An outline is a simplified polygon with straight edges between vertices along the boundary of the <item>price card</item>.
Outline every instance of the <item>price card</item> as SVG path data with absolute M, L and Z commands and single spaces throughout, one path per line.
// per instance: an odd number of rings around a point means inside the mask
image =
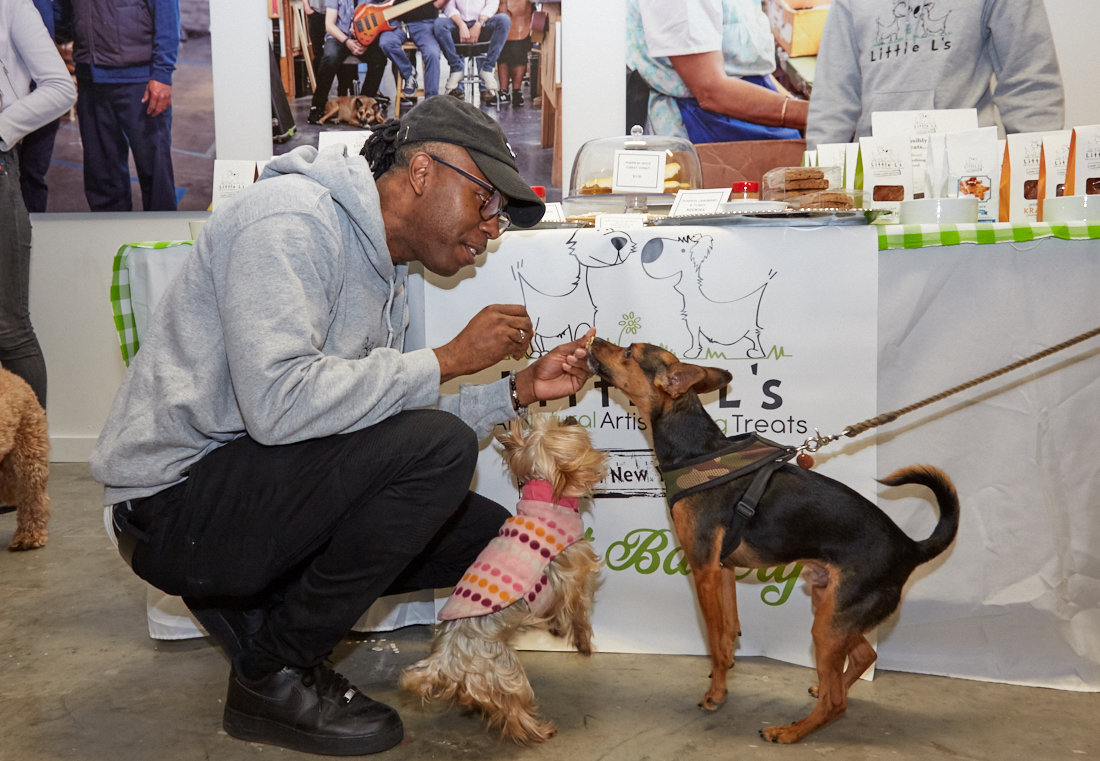
M 718 189 L 704 189 L 682 190 L 677 193 L 668 216 L 678 216 L 708 214 L 717 213 L 721 204 L 727 200 L 732 188 L 722 188 Z
M 663 151 L 616 150 L 612 181 L 612 193 L 664 193 L 664 172 L 667 154 Z
M 595 227 L 597 231 L 612 230 L 621 230 L 641 228 L 645 226 L 647 215 L 638 213 L 623 213 L 621 214 L 597 214 L 595 220 Z
M 367 139 L 372 134 L 370 130 L 335 130 L 331 131 L 323 131 L 318 134 L 318 151 L 323 150 L 331 145 L 342 144 L 346 147 L 347 155 L 351 156 L 358 155 Z
M 541 221 L 546 222 L 564 222 L 565 218 L 563 206 L 560 202 L 546 203 L 546 209 Z
M 256 178 L 256 162 L 247 160 L 227 160 L 215 159 L 212 192 L 211 209 L 216 209 L 223 203 L 232 197 L 241 190 L 254 182 Z

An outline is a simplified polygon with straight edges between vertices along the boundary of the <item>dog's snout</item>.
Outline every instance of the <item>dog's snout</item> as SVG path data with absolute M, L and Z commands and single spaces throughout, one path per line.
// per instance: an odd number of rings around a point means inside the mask
M 617 251 L 621 251 L 627 243 L 627 239 L 622 237 L 616 236 L 611 239 L 611 242 Z
M 663 241 L 659 238 L 653 238 L 643 246 L 641 258 L 643 264 L 649 264 L 657 260 L 661 255 L 663 251 Z

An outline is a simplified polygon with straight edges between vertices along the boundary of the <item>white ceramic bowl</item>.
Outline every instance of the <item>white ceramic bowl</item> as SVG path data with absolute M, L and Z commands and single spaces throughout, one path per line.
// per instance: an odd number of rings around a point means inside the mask
M 762 212 L 783 211 L 790 207 L 788 203 L 781 201 L 768 201 L 753 199 L 734 199 L 721 204 L 719 208 L 721 212 Z
M 964 198 L 930 198 L 902 201 L 900 205 L 900 220 L 902 224 L 958 224 L 977 223 L 979 214 L 979 200 L 973 196 Z
M 1081 195 L 1064 197 L 1048 198 L 1043 201 L 1043 221 L 1050 223 L 1077 221 L 1100 221 L 1100 195 Z

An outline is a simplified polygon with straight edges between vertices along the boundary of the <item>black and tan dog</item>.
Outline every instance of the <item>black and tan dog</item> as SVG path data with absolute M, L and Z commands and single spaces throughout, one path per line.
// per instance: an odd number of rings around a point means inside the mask
M 323 124 L 327 121 L 333 121 L 363 127 L 381 123 L 386 119 L 380 105 L 374 98 L 366 96 L 342 96 L 326 100 L 323 114 L 318 123 Z
M 914 569 L 945 551 L 958 529 L 959 503 L 953 484 L 945 473 L 929 465 L 902 468 L 880 482 L 887 485 L 920 484 L 934 492 L 941 516 L 930 538 L 918 542 L 908 538 L 884 512 L 848 487 L 825 476 L 787 464 L 775 471 L 736 547 L 723 555 L 723 542 L 738 505 L 754 476 L 746 475 L 677 500 L 672 511 L 675 529 L 691 568 L 707 631 L 712 664 L 711 685 L 699 706 L 715 711 L 727 696 L 727 671 L 732 666 L 734 641 L 739 632 L 732 567 L 757 568 L 800 562 L 807 568 L 815 613 L 812 632 L 817 664 L 817 705 L 809 716 L 788 726 L 769 726 L 759 732 L 766 740 L 792 744 L 845 712 L 847 691 L 877 657 L 864 635 L 897 609 L 904 584 Z M 589 348 L 589 368 L 624 393 L 651 422 L 656 456 L 664 470 L 727 448 L 729 443 L 697 397 L 731 383 L 728 371 L 682 363 L 672 354 L 648 343 L 621 347 L 596 338 Z

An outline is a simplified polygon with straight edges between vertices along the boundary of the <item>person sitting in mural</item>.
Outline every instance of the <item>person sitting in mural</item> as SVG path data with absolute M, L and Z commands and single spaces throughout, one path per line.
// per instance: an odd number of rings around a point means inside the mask
M 532 47 L 531 32 L 531 25 L 533 6 L 530 0 L 500 0 L 500 12 L 506 14 L 510 20 L 510 28 L 498 62 L 499 81 L 502 100 L 510 100 L 512 107 L 522 107 L 524 103 L 521 89 L 527 66 L 528 55 Z
M 800 138 L 806 123 L 807 103 L 779 92 L 770 76 L 775 68 L 775 43 L 766 17 L 758 0 L 687 0 L 672 11 L 664 0 L 628 0 L 627 27 L 627 66 L 631 72 L 628 87 L 628 102 L 632 90 L 648 88 L 648 132 L 686 138 L 695 144 L 747 140 Z
M 319 124 L 334 80 L 346 58 L 353 56 L 367 65 L 367 71 L 360 94 L 371 97 L 377 97 L 379 87 L 387 65 L 386 55 L 382 50 L 377 38 L 368 46 L 363 46 L 350 31 L 354 10 L 358 4 L 358 0 L 325 0 L 325 25 L 326 33 L 323 53 L 317 73 L 317 86 L 311 102 L 311 106 L 307 119 L 310 124 Z M 344 89 L 350 87 L 351 79 L 338 83 L 338 93 L 342 95 L 351 94 Z
M 450 69 L 445 92 L 462 98 L 464 94 L 462 83 L 465 65 L 462 57 L 457 54 L 456 43 L 466 43 L 489 42 L 488 50 L 479 65 L 479 73 L 483 84 L 482 103 L 495 103 L 499 85 L 495 72 L 497 63 L 509 33 L 511 22 L 508 15 L 498 12 L 500 0 L 448 0 L 441 15 L 435 22 L 435 33 Z
M 385 55 L 392 61 L 400 73 L 403 83 L 401 96 L 412 99 L 417 89 L 416 72 L 409 56 L 401 46 L 411 40 L 419 50 L 423 61 L 424 73 L 424 93 L 426 98 L 438 95 L 440 79 L 440 47 L 434 33 L 435 19 L 439 17 L 439 9 L 445 5 L 446 0 L 434 0 L 434 2 L 410 10 L 390 20 L 395 29 L 384 31 L 379 35 L 378 42 Z
M 806 136 L 808 149 L 820 143 L 846 143 L 871 134 L 871 113 L 877 111 L 976 108 L 980 126 L 995 125 L 994 104 L 1008 133 L 1062 130 L 1065 110 L 1062 77 L 1043 0 L 899 0 L 893 3 L 869 0 L 834 0 L 828 13 L 819 52 Z

